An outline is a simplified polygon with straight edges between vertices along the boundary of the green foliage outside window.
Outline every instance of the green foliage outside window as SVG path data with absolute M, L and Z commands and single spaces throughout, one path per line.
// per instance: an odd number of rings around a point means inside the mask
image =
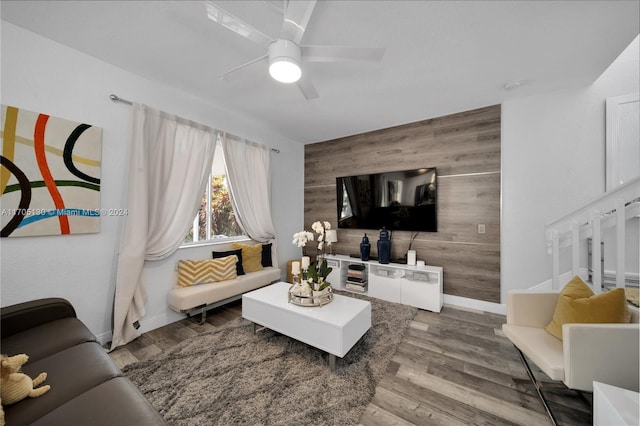
M 210 192 L 205 190 L 200 207 L 196 217 L 197 224 L 194 219 L 194 224 L 185 238 L 185 242 L 205 241 L 209 239 L 215 239 L 235 236 L 239 236 L 243 234 L 238 224 L 233 210 L 231 198 L 226 183 L 226 179 L 225 175 L 212 176 L 211 182 L 210 195 L 210 211 L 207 207 L 207 194 Z M 210 237 L 207 236 L 207 226 L 210 222 Z M 194 232 L 197 231 L 197 238 L 194 239 Z

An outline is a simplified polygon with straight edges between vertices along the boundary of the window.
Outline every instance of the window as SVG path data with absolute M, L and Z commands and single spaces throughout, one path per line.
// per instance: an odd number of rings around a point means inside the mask
M 243 235 L 242 231 L 237 222 L 232 206 L 231 195 L 228 189 L 228 184 L 225 173 L 223 148 L 219 142 L 215 149 L 214 159 L 208 185 L 203 196 L 199 211 L 193 221 L 193 224 L 184 241 L 185 244 L 235 237 Z

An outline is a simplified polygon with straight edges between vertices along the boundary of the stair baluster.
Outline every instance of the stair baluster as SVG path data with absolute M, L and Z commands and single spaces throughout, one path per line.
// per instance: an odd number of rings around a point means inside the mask
M 546 225 L 547 252 L 552 256 L 552 288 L 557 291 L 560 286 L 559 280 L 560 274 L 560 249 L 571 247 L 572 258 L 571 273 L 575 275 L 580 275 L 580 243 L 591 237 L 592 274 L 591 279 L 594 292 L 598 293 L 602 291 L 603 279 L 602 252 L 603 230 L 616 226 L 615 237 L 616 269 L 615 286 L 624 289 L 626 280 L 625 262 L 626 258 L 626 238 L 634 238 L 640 241 L 640 236 L 627 236 L 627 221 L 640 218 L 640 176 L 611 190 L 592 202 L 573 212 L 553 222 Z M 607 250 L 608 254 L 615 250 Z

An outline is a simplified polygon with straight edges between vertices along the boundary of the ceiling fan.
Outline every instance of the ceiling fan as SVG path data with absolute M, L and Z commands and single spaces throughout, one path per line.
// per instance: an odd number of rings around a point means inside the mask
M 211 1 L 205 1 L 208 17 L 212 20 L 230 30 L 268 49 L 266 54 L 228 71 L 218 77 L 223 78 L 245 67 L 262 62 L 269 62 L 269 74 L 276 80 L 285 83 L 296 83 L 298 87 L 307 100 L 317 98 L 318 93 L 308 77 L 301 67 L 302 62 L 370 61 L 375 62 L 381 61 L 385 52 L 385 48 L 304 45 L 300 45 L 317 0 L 308 1 L 296 0 L 284 2 L 284 21 L 278 38 L 274 39 L 266 35 L 223 9 Z

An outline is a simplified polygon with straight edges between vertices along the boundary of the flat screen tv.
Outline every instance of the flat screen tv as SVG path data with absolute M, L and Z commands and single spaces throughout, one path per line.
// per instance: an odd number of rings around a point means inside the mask
M 423 168 L 417 169 L 341 177 L 336 178 L 338 228 L 363 229 L 381 229 L 383 226 L 390 230 L 437 232 L 437 179 L 436 168 Z

